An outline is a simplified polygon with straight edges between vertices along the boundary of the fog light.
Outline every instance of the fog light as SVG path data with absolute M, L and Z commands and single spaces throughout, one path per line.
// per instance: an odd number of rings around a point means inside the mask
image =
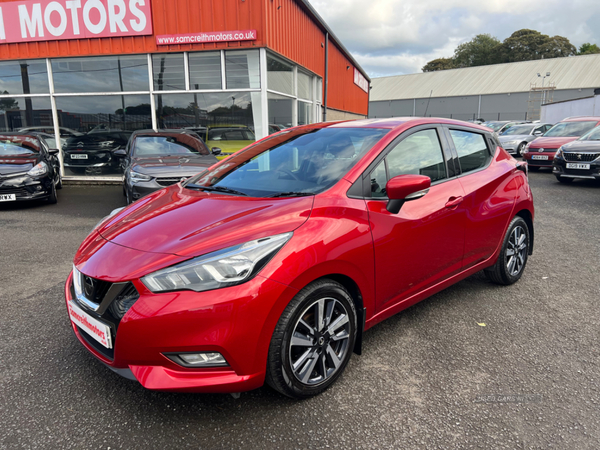
M 219 352 L 200 352 L 196 353 L 192 353 L 170 354 L 166 356 L 176 363 L 185 367 L 196 368 L 219 367 L 228 366 L 228 364 L 224 357 Z

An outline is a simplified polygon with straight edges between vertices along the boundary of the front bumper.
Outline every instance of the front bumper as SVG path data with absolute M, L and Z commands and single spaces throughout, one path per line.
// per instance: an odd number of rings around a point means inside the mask
M 538 167 L 552 167 L 555 153 L 556 153 L 556 150 L 549 149 L 547 152 L 541 153 L 534 150 L 530 150 L 529 152 L 523 154 L 523 158 L 529 166 Z M 549 159 L 535 159 L 534 156 L 542 157 L 545 156 Z
M 97 349 L 77 326 L 71 322 L 71 326 L 78 339 L 96 358 L 116 372 L 128 378 L 134 378 L 146 388 L 154 390 L 183 392 L 226 393 L 247 391 L 260 387 L 264 383 L 268 350 L 273 331 L 282 311 L 297 291 L 289 287 L 257 275 L 253 280 L 238 286 L 200 293 L 187 291 L 159 294 L 153 294 L 139 281 L 133 282 L 141 296 L 118 324 L 114 341 L 113 359 Z M 167 358 L 164 354 L 182 352 L 220 352 L 229 363 L 229 367 L 198 369 L 184 368 Z M 66 283 L 65 296 L 67 304 L 73 300 L 71 273 Z
M 40 178 L 33 178 L 26 175 L 20 175 L 22 176 L 8 177 L 0 179 L 0 194 L 14 194 L 16 198 L 16 201 L 28 201 L 46 198 L 51 194 L 53 180 L 47 175 Z
M 600 161 L 584 162 L 579 162 L 583 164 L 589 164 L 590 168 L 588 169 L 577 169 L 567 168 L 567 163 L 570 163 L 574 161 L 567 161 L 562 158 L 556 158 L 553 162 L 553 174 L 560 177 L 579 179 L 591 179 L 596 180 L 600 179 Z

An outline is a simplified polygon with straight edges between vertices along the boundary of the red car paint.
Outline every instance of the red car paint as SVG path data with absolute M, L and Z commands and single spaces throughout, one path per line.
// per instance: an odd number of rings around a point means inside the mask
M 302 288 L 318 278 L 333 277 L 358 294 L 366 315 L 365 329 L 435 293 L 491 265 L 497 260 L 508 224 L 518 212 L 533 221 L 534 209 L 526 174 L 517 169 L 517 162 L 500 147 L 491 150 L 495 153 L 490 166 L 432 185 L 424 197 L 404 204 L 398 215 L 386 211 L 387 200 L 352 198 L 347 192 L 377 156 L 397 137 L 417 126 L 438 124 L 472 130 L 488 135 L 487 128 L 453 120 L 408 118 L 321 124 L 307 127 L 385 128 L 390 131 L 333 187 L 313 197 L 285 198 L 252 198 L 189 190 L 178 184 L 149 195 L 106 221 L 83 242 L 73 262 L 79 271 L 88 276 L 111 282 L 132 281 L 141 296 L 120 322 L 112 361 L 89 345 L 73 324 L 73 329 L 84 346 L 105 364 L 115 369 L 129 369 L 141 384 L 149 389 L 191 392 L 241 392 L 259 387 L 264 383 L 268 350 L 273 332 L 285 307 Z M 210 252 L 252 240 L 289 232 L 295 233 L 255 278 L 236 286 L 203 292 L 184 291 L 154 294 L 139 279 L 155 271 Z M 182 367 L 163 355 L 167 352 L 220 351 L 231 366 L 200 370 Z M 66 302 L 72 301 L 72 274 L 65 285 Z M 227 159 L 212 168 L 228 164 Z M 242 150 L 235 158 L 244 158 Z
M 527 148 L 528 151 L 522 155 L 523 157 L 528 163 L 537 167 L 552 167 L 555 153 L 562 146 L 578 139 L 581 136 L 553 137 L 547 137 L 541 136 L 532 141 Z M 566 119 L 561 122 L 578 122 L 597 121 L 596 126 L 600 125 L 600 117 L 578 117 L 574 118 Z M 548 160 L 538 160 L 533 164 L 532 164 L 533 155 L 538 156 L 547 156 Z

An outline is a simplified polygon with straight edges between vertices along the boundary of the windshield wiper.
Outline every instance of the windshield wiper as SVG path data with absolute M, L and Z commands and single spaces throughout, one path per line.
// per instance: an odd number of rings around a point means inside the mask
M 312 193 L 300 192 L 296 192 L 290 191 L 292 192 L 282 192 L 272 195 L 266 198 L 290 197 L 296 197 L 313 196 L 316 194 Z
M 188 184 L 184 187 L 191 189 L 202 190 L 212 192 L 218 192 L 236 195 L 243 196 L 247 196 L 247 194 L 236 190 L 221 186 L 203 186 L 195 184 Z

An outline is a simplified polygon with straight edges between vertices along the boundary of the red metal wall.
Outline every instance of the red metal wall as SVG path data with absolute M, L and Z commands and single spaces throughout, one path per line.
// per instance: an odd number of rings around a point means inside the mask
M 151 0 L 154 35 L 253 29 L 257 30 L 257 41 L 244 42 L 157 46 L 155 36 L 87 39 L 11 44 L 0 44 L 0 60 L 99 55 L 212 50 L 212 49 L 267 47 L 324 78 L 325 50 L 322 45 L 325 41 L 325 33 L 304 8 L 295 0 Z M 368 95 L 353 83 L 353 65 L 330 40 L 329 53 L 329 82 L 328 107 L 365 115 L 368 110 Z M 0 0 L 1 4 L 12 0 Z

